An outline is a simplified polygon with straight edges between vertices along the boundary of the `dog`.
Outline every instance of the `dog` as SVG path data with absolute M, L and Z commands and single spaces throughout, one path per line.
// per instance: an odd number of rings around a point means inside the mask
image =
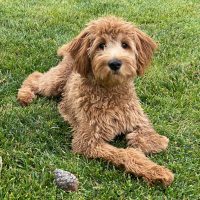
M 29 105 L 37 95 L 49 96 L 62 96 L 62 99 L 58 106 L 61 117 L 72 126 L 73 130 L 72 149 L 74 153 L 82 154 L 89 158 L 100 158 L 108 161 L 119 167 L 123 167 L 127 173 L 131 173 L 146 180 L 150 185 L 159 182 L 168 187 L 172 182 L 174 178 L 173 174 L 170 170 L 151 161 L 145 154 L 157 153 L 167 148 L 169 139 L 156 133 L 150 121 L 143 111 L 135 91 L 133 80 L 134 77 L 143 75 L 150 62 L 157 45 L 149 36 L 130 23 L 113 16 L 99 18 L 89 23 L 81 33 L 70 42 L 61 47 L 58 51 L 58 55 L 62 56 L 62 60 L 57 66 L 52 68 L 46 73 L 35 72 L 28 76 L 22 85 L 18 92 L 18 101 L 23 105 Z M 128 148 L 118 148 L 108 143 L 121 133 L 126 137 Z

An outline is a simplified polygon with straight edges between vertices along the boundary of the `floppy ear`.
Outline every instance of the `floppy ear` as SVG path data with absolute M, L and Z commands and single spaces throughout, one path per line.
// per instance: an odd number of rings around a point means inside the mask
M 154 52 L 157 47 L 157 45 L 153 40 L 152 38 L 151 38 L 143 32 L 136 28 L 135 29 L 134 34 L 135 38 L 137 53 L 137 74 L 139 75 L 143 75 L 145 70 L 148 66 L 149 65 Z
M 65 56 L 66 54 L 70 54 L 74 60 L 74 64 L 73 66 L 74 70 L 83 76 L 86 76 L 88 73 L 90 69 L 90 62 L 88 54 L 88 50 L 90 46 L 89 36 L 89 32 L 85 29 L 75 38 L 68 44 L 62 46 L 58 51 L 58 55 L 61 56 Z

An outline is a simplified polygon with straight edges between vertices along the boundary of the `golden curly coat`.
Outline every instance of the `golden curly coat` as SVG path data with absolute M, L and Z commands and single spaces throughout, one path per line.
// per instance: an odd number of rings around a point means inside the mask
M 35 72 L 28 76 L 18 93 L 18 99 L 22 105 L 28 105 L 38 94 L 46 96 L 53 96 L 62 95 L 62 100 L 59 104 L 59 112 L 63 117 L 73 128 L 73 137 L 72 144 L 73 152 L 83 154 L 88 157 L 93 158 L 101 158 L 113 163 L 115 166 L 123 166 L 127 172 L 132 173 L 143 178 L 150 183 L 160 182 L 167 186 L 172 183 L 174 176 L 170 170 L 151 161 L 145 154 L 156 153 L 166 149 L 168 145 L 169 139 L 156 133 L 141 107 L 135 91 L 132 79 L 138 75 L 142 75 L 149 64 L 154 51 L 156 47 L 156 43 L 148 36 L 130 23 L 115 17 L 105 17 L 91 22 L 78 36 L 69 43 L 65 45 L 58 50 L 58 55 L 62 56 L 63 60 L 55 67 L 51 68 L 48 72 L 44 73 Z M 129 148 L 117 148 L 108 143 L 121 133 L 125 134 Z

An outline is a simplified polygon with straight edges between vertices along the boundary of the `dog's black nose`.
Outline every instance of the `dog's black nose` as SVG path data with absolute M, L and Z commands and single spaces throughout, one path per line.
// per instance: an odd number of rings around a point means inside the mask
M 114 59 L 112 61 L 111 59 L 108 63 L 108 66 L 114 71 L 115 71 L 119 70 L 122 64 L 122 62 L 120 60 Z

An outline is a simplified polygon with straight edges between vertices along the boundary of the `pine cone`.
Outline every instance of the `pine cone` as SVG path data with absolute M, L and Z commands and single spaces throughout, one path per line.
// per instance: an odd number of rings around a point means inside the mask
M 74 175 L 71 173 L 60 169 L 56 169 L 54 172 L 55 176 L 55 181 L 58 187 L 59 187 L 67 192 L 72 191 L 77 191 L 78 189 L 78 184 L 79 186 L 78 180 L 75 175 Z

